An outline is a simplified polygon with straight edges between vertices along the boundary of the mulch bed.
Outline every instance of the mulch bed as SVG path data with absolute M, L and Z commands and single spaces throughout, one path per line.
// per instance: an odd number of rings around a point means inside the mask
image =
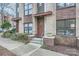
M 1 46 L 0 47 L 0 56 L 15 56 L 17 55 L 13 53 L 7 49 Z

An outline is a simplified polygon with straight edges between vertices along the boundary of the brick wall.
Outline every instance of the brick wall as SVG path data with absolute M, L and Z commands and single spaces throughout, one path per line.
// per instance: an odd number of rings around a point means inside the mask
M 24 16 L 24 23 L 32 22 L 32 15 L 27 15 L 29 16 Z
M 70 36 L 68 37 L 64 36 L 56 36 L 55 40 L 55 44 L 58 45 L 63 45 L 67 46 L 76 47 L 76 39 L 77 41 L 76 37 L 72 37 Z
M 60 19 L 67 19 L 72 18 L 76 18 L 76 8 L 74 7 L 69 7 L 71 8 L 66 8 L 58 10 L 56 10 L 56 16 L 57 20 Z

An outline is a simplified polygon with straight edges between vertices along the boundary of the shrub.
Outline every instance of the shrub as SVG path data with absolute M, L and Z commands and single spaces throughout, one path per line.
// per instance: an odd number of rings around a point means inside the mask
M 16 33 L 16 28 L 14 28 L 8 31 L 12 32 L 10 33 Z
M 29 42 L 27 34 L 23 33 L 15 33 L 17 34 L 12 34 L 11 39 L 14 40 L 24 42 L 24 43 Z
M 6 38 L 10 38 L 12 34 L 10 31 L 7 31 L 3 33 L 2 36 L 2 37 Z
M 16 31 L 16 29 L 14 27 L 12 30 L 8 30 L 4 32 L 3 31 L 2 37 L 6 38 L 10 38 Z
M 10 38 L 13 40 L 17 40 L 16 36 L 17 38 L 17 34 L 12 34 L 12 36 Z
M 10 22 L 6 20 L 5 19 L 1 26 L 1 28 L 6 29 L 8 30 L 11 26 Z

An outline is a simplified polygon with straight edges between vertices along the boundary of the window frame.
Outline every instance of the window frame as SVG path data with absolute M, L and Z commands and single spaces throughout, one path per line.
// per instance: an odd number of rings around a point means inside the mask
M 56 3 L 56 9 L 58 10 L 67 8 L 76 7 L 76 3 L 73 3 L 75 4 L 71 6 L 67 6 L 67 3 L 64 3 L 64 7 L 62 7 L 60 6 L 59 8 L 58 4 L 63 4 L 61 3 Z
M 31 15 L 33 13 L 29 14 L 30 13 L 29 10 L 31 10 L 32 13 L 32 11 L 33 6 L 30 8 L 28 7 L 33 4 L 31 3 L 27 3 L 27 5 L 25 5 L 26 3 L 24 4 L 24 15 Z M 27 8 L 26 10 L 25 8 L 26 6 Z M 25 13 L 27 10 L 27 14 Z
M 29 24 L 32 24 L 32 31 L 33 33 L 33 23 L 31 22 L 27 23 L 24 23 L 24 33 L 26 33 L 25 30 L 25 28 L 27 28 L 27 32 L 30 36 L 32 34 L 32 32 L 31 34 L 29 29 L 29 27 L 30 29 Z M 27 27 L 25 27 L 25 24 L 27 24 Z
M 76 23 L 76 19 L 74 18 L 70 19 L 65 19 L 56 20 L 56 35 L 62 35 L 57 33 L 58 31 L 59 30 L 63 29 L 61 30 L 65 31 L 63 33 L 65 34 L 62 36 L 69 36 L 65 33 L 66 31 L 64 30 L 75 30 L 75 31 L 74 33 L 73 31 L 74 35 L 69 35 L 72 36 L 76 36 Z M 66 22 L 65 21 L 69 21 L 67 20 L 74 20 L 75 21 L 74 25 L 75 23 L 75 26 L 73 28 L 69 27 L 66 27 Z M 62 21 L 63 20 L 64 22 L 64 25 L 62 28 L 61 26 L 57 28 L 57 21 Z M 61 28 L 61 29 L 57 29 L 60 28 Z
M 37 3 L 37 13 L 41 13 L 44 12 L 44 7 L 45 7 L 44 3 Z M 41 4 L 41 5 L 40 6 L 40 4 Z

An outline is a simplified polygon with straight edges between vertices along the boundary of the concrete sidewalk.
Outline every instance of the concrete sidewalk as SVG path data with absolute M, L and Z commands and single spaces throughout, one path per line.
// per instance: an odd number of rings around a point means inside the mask
M 6 48 L 17 55 L 18 56 L 64 56 L 66 55 L 55 52 L 48 50 L 39 48 L 41 47 L 41 44 L 31 43 L 26 44 L 26 45 L 23 43 L 17 41 L 13 41 L 13 40 L 0 37 L 0 45 Z
M 11 51 L 17 55 L 20 56 L 24 55 L 22 56 L 26 55 L 27 56 L 34 52 L 41 47 L 41 45 L 32 43 L 27 43 L 29 44 L 23 45 L 12 50 Z
M 56 52 L 44 49 L 40 48 L 39 49 L 30 55 L 31 56 L 67 56 L 67 55 Z
M 15 48 L 23 45 L 25 44 L 17 41 L 13 41 L 13 40 L 0 37 L 0 45 L 8 49 L 9 50 L 15 49 Z

